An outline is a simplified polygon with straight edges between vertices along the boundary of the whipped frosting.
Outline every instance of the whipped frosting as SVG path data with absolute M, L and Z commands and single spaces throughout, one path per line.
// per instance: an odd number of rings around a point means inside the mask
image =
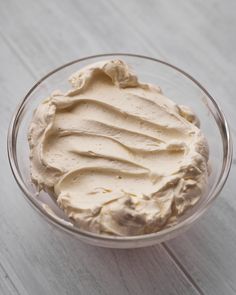
M 208 179 L 208 145 L 199 128 L 199 121 L 189 107 L 178 105 L 163 95 L 161 89 L 155 85 L 141 83 L 126 63 L 120 60 L 109 60 L 99 62 L 83 68 L 69 78 L 72 89 L 66 93 L 56 91 L 40 104 L 36 110 L 29 128 L 28 137 L 30 147 L 31 173 L 32 180 L 37 186 L 53 195 L 59 205 L 75 225 L 82 229 L 97 233 L 124 236 L 145 234 L 158 231 L 172 224 L 190 207 L 196 204 L 202 195 Z

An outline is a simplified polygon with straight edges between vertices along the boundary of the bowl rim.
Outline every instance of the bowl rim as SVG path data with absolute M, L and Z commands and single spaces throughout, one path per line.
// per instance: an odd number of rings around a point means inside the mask
M 86 238 L 109 242 L 137 242 L 143 240 L 149 240 L 163 237 L 181 229 L 188 227 L 196 221 L 205 213 L 213 201 L 214 201 L 221 191 L 226 181 L 230 171 L 232 161 L 233 149 L 233 144 L 228 123 L 220 107 L 213 97 L 208 92 L 197 80 L 183 70 L 165 61 L 143 55 L 128 53 L 105 53 L 85 57 L 71 61 L 51 71 L 35 83 L 18 105 L 11 119 L 7 136 L 7 152 L 11 170 L 18 185 L 29 203 L 51 223 L 67 232 Z M 221 173 L 219 176 L 219 180 L 214 189 L 209 193 L 209 197 L 204 206 L 182 221 L 172 226 L 153 233 L 133 236 L 113 236 L 97 234 L 74 227 L 61 221 L 50 214 L 46 213 L 44 208 L 34 196 L 28 190 L 20 174 L 17 163 L 17 158 L 14 149 L 18 133 L 16 129 L 21 114 L 32 92 L 45 80 L 52 75 L 67 67 L 80 62 L 96 58 L 107 57 L 111 57 L 113 56 L 120 57 L 124 56 L 149 60 L 162 64 L 177 71 L 197 85 L 211 101 L 220 121 L 217 125 L 220 123 L 222 129 L 220 130 L 223 143 L 223 163 Z

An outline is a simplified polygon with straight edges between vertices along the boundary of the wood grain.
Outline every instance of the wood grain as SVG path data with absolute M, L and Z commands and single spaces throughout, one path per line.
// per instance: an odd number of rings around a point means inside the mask
M 184 69 L 198 79 L 220 103 L 229 120 L 234 139 L 236 135 L 235 123 L 236 111 L 234 97 L 236 92 L 235 73 L 236 51 L 235 24 L 236 2 L 232 0 L 222 1 L 217 0 L 201 1 L 138 1 L 51 1 L 9 0 L 0 2 L 0 83 L 2 96 L 0 102 L 1 137 L 6 138 L 6 132 L 11 115 L 19 101 L 35 81 L 52 69 L 66 62 L 87 55 L 106 52 L 131 52 L 148 55 L 167 60 Z M 7 160 L 5 140 L 0 140 L 1 181 L 0 216 L 0 294 L 151 294 L 236 294 L 235 274 L 236 268 L 236 258 L 235 254 L 236 236 L 235 164 L 227 185 L 214 205 L 198 224 L 185 234 L 163 245 L 135 250 L 110 250 L 87 246 L 49 225 L 29 207 L 16 185 L 10 171 Z

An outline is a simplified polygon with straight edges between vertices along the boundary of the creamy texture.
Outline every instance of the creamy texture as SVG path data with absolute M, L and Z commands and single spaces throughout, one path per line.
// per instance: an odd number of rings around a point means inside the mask
M 36 110 L 29 129 L 28 138 L 30 146 L 31 170 L 32 180 L 38 187 L 53 194 L 58 204 L 77 227 L 93 232 L 116 235 L 138 235 L 157 231 L 176 222 L 177 218 L 188 208 L 196 204 L 202 194 L 207 182 L 208 174 L 208 147 L 205 139 L 198 127 L 199 123 L 196 117 L 188 107 L 178 105 L 163 95 L 159 87 L 139 82 L 137 77 L 122 60 L 108 60 L 87 66 L 69 78 L 73 89 L 65 94 L 57 91 L 40 104 Z

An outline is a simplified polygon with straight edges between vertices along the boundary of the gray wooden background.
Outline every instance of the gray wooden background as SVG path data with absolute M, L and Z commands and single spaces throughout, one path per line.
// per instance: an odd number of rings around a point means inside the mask
M 53 295 L 76 294 L 111 294 L 115 295 L 142 294 L 187 294 L 236 295 L 236 205 L 235 158 L 228 182 L 220 196 L 205 216 L 186 233 L 171 241 L 161 245 L 142 249 L 130 250 L 113 250 L 98 248 L 86 245 L 60 232 L 37 215 L 24 199 L 11 174 L 6 153 L 6 134 L 10 118 L 18 103 L 36 80 L 49 71 L 68 61 L 93 54 L 111 52 L 128 52 L 147 55 L 166 60 L 187 71 L 200 81 L 220 103 L 230 123 L 234 140 L 236 136 L 236 101 L 236 0 L 206 0 L 116 1 L 103 1 L 9 0 L 0 0 L 0 7 L 0 136 L 0 294 L 36 295 L 47 294 Z

